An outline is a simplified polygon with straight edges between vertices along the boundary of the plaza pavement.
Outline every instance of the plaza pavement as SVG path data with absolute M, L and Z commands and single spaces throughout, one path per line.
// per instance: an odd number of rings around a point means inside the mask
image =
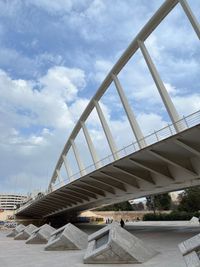
M 143 264 L 117 264 L 118 267 L 126 266 L 139 267 L 186 267 L 181 254 L 178 248 L 179 243 L 199 233 L 200 233 L 200 226 L 197 224 L 192 224 L 188 222 L 136 222 L 134 223 L 126 223 L 126 229 L 131 233 L 142 240 L 147 244 L 151 245 L 152 247 L 160 252 L 159 254 Z M 83 258 L 86 250 L 76 251 L 44 251 L 44 245 L 27 245 L 24 241 L 6 237 L 8 230 L 2 230 L 0 233 L 0 266 L 5 267 L 50 267 L 93 267 L 116 266 L 116 264 L 83 264 Z M 77 226 L 88 234 L 93 233 L 103 227 L 103 225 L 78 225 Z

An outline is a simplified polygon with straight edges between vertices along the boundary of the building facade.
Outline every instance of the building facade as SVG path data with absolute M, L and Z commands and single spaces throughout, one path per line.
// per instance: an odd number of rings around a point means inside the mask
M 0 209 L 1 211 L 8 210 L 14 210 L 21 204 L 26 201 L 27 197 L 28 196 L 17 194 L 0 194 Z

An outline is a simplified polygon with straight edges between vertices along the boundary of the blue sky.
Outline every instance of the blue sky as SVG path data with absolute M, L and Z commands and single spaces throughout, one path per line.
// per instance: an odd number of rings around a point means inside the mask
M 58 157 L 68 137 L 80 115 L 108 72 L 138 32 L 164 1 L 160 0 L 108 0 L 59 0 L 55 1 L 47 0 L 0 0 L 0 170 L 0 191 L 9 192 L 26 192 L 47 187 Z M 181 116 L 187 115 L 200 109 L 200 52 L 199 41 L 179 4 L 152 34 L 145 43 L 172 98 Z M 137 52 L 120 74 L 119 77 L 140 125 L 145 135 L 168 124 L 170 121 L 155 86 L 140 52 Z M 132 133 L 113 85 L 112 84 L 102 100 L 102 107 L 119 148 L 129 144 L 134 140 Z M 110 153 L 97 117 L 94 111 L 86 122 L 100 158 L 104 157 Z M 81 133 L 76 140 L 81 152 L 84 156 L 85 166 L 91 165 L 91 160 Z M 200 5 L 199 0 L 187 0 L 199 21 L 200 15 Z M 71 151 L 70 159 L 73 171 L 77 172 Z

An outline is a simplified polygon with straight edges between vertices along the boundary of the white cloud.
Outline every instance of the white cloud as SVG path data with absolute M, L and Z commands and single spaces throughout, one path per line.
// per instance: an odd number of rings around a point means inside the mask
M 111 69 L 113 65 L 113 63 L 107 60 L 99 59 L 100 60 L 96 60 L 94 64 L 94 69 L 92 73 L 90 74 L 91 78 L 91 79 L 95 79 L 98 83 L 103 81 Z
M 70 0 L 58 0 L 54 1 L 44 0 L 28 0 L 27 3 L 30 4 L 35 5 L 35 6 L 40 8 L 52 14 L 59 13 L 61 13 L 70 12 L 72 7 L 72 1 Z
M 18 121 L 13 121 L 14 125 L 26 127 L 39 124 L 48 127 L 66 128 L 68 126 L 72 126 L 74 120 L 70 114 L 69 108 L 66 102 L 75 101 L 79 90 L 82 90 L 85 85 L 85 79 L 84 72 L 79 69 L 70 69 L 63 67 L 55 67 L 47 71 L 46 75 L 42 77 L 37 83 L 30 82 L 23 80 L 13 80 L 3 71 L 0 72 L 0 78 L 1 82 L 0 87 L 0 94 L 2 102 L 1 106 L 4 106 L 4 113 L 6 113 L 6 108 L 9 115 L 11 111 L 14 118 Z M 39 89 L 34 89 L 33 85 L 37 85 Z
M 178 110 L 180 114 L 186 116 L 199 110 L 200 110 L 200 94 L 196 93 L 189 95 L 177 96 L 173 97 L 173 101 Z
M 79 69 L 70 69 L 65 67 L 59 66 L 51 68 L 47 73 L 47 74 L 40 79 L 40 83 L 43 87 L 42 91 L 44 95 L 49 95 L 49 94 L 57 99 L 61 99 L 67 102 L 72 101 L 77 97 L 78 90 L 84 89 L 85 85 L 85 75 L 83 71 Z
M 14 0 L 10 1 L 0 1 L 0 16 L 1 16 L 10 17 L 8 18 L 15 16 L 19 11 L 20 10 L 22 5 L 22 1 L 20 0 Z
M 7 177 L 12 180 L 12 176 L 21 181 L 20 173 L 23 173 L 23 177 L 38 176 L 34 184 L 45 184 L 38 181 L 43 175 L 44 169 L 48 170 L 48 177 L 44 178 L 49 180 L 59 154 L 66 140 L 67 136 L 73 128 L 75 122 L 79 117 L 89 100 L 79 98 L 78 93 L 85 87 L 85 76 L 83 71 L 79 69 L 71 69 L 64 67 L 54 67 L 47 72 L 47 74 L 37 81 L 16 80 L 11 78 L 5 71 L 0 70 L 0 114 L 1 118 L 0 127 L 0 141 L 1 150 L 0 157 L 4 156 L 5 161 L 7 157 L 12 167 L 9 171 L 6 167 L 2 171 L 2 176 L 5 171 Z

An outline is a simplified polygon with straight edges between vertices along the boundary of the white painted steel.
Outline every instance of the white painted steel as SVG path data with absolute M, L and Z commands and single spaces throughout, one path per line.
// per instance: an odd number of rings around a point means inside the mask
M 138 44 L 145 60 L 156 85 L 163 102 L 171 119 L 173 123 L 180 120 L 180 118 L 173 103 L 171 99 L 157 70 L 153 62 L 147 49 L 145 45 L 142 41 L 138 40 Z M 182 125 L 176 125 L 175 123 L 175 128 L 177 132 L 179 132 L 183 130 L 185 128 L 180 126 Z
M 81 129 L 81 123 L 86 121 L 88 117 L 94 108 L 96 103 L 100 100 L 103 95 L 113 81 L 113 74 L 116 77 L 126 64 L 139 48 L 139 44 L 143 46 L 144 42 L 149 36 L 153 31 L 170 12 L 179 2 L 182 6 L 195 31 L 199 37 L 200 28 L 198 22 L 188 4 L 186 0 L 166 0 L 162 5 L 138 34 L 125 51 L 113 67 L 104 80 L 84 111 L 73 130 L 67 141 L 59 158 L 50 181 L 49 188 L 50 192 L 51 184 L 55 182 L 57 175 L 56 170 L 59 170 L 64 163 L 63 155 L 67 155 L 68 152 L 71 146 L 71 140 L 74 140 Z M 149 63 L 149 67 L 155 82 L 160 92 L 163 101 L 166 107 L 175 128 L 177 132 L 185 129 L 185 123 L 181 120 L 180 120 L 177 112 L 156 69 L 149 55 L 147 50 L 145 50 L 146 57 Z M 109 138 L 109 145 L 115 160 L 119 158 L 119 155 L 116 153 L 117 149 L 115 144 L 113 138 Z M 137 141 L 140 139 L 140 142 L 134 143 L 134 147 L 139 148 L 143 147 L 145 140 L 140 138 L 141 133 L 137 133 L 136 136 Z M 84 169 L 79 156 L 77 161 L 81 175 L 79 177 L 83 175 Z M 130 112 L 127 113 L 127 115 L 130 122 L 130 115 L 129 117 Z M 112 133 L 110 131 L 109 136 L 112 137 Z M 173 130 L 170 128 L 172 134 L 174 134 Z M 68 176 L 72 177 L 71 172 Z M 97 165 L 96 159 L 94 164 Z M 126 112 L 127 112 L 127 104 L 126 107 Z M 147 143 L 147 137 L 146 140 Z
M 117 148 L 113 137 L 109 127 L 106 121 L 105 117 L 101 108 L 98 102 L 96 101 L 94 101 L 94 104 L 98 114 L 100 120 L 107 140 L 112 154 L 114 159 L 117 160 L 119 158 L 117 152 Z
M 155 143 L 135 152 L 129 153 L 124 157 L 117 161 L 112 162 L 93 172 L 71 182 L 53 192 L 38 199 L 32 200 L 24 206 L 17 210 L 16 214 L 22 216 L 27 216 L 46 217 L 67 212 L 74 212 L 98 207 L 102 205 L 107 205 L 140 197 L 183 189 L 191 186 L 200 185 L 200 163 L 199 154 L 195 153 L 200 150 L 200 141 L 199 137 L 200 129 L 200 110 L 198 113 L 198 121 L 191 116 L 188 125 L 193 125 L 191 128 L 170 137 L 159 142 L 155 139 Z M 71 194 L 77 199 L 78 198 L 85 201 L 68 202 Z M 116 187 L 121 182 L 126 191 L 123 191 Z M 187 147 L 183 146 L 175 141 L 182 140 Z M 188 149 L 188 146 L 195 147 L 195 150 Z M 100 185 L 99 181 L 103 181 L 103 184 Z M 194 126 L 194 121 L 196 121 L 196 126 Z M 96 181 L 90 177 L 95 177 Z M 66 201 L 60 199 L 64 197 Z
M 128 100 L 126 96 L 118 78 L 116 75 L 112 75 L 113 80 L 118 93 L 125 111 L 128 118 L 129 122 L 140 148 L 144 148 L 146 145 L 142 132 L 134 114 L 128 102 Z
M 74 141 L 75 140 L 70 139 L 72 140 L 70 140 L 73 151 L 76 159 L 77 163 L 81 176 L 85 175 L 86 174 L 84 165 L 80 157 L 80 155 L 76 145 Z
M 89 133 L 87 128 L 84 122 L 82 120 L 81 125 L 82 128 L 87 144 L 90 151 L 90 153 L 96 168 L 100 168 L 102 166 L 100 162 L 99 163 L 99 159 L 95 148 Z
M 69 179 L 70 182 L 70 177 L 72 177 L 73 173 L 72 174 L 72 170 L 66 156 L 62 155 L 64 156 L 62 156 L 64 165 L 67 173 L 67 175 Z
M 60 185 L 61 186 L 65 185 L 64 179 L 63 178 L 60 173 L 60 170 L 58 170 L 56 171 L 58 180 Z
M 138 48 L 138 40 L 146 40 L 151 33 L 177 4 L 180 1 L 176 0 L 166 0 L 144 27 L 142 29 L 128 47 L 108 74 L 105 79 L 88 105 L 84 111 L 72 132 L 64 147 L 60 157 L 57 163 L 54 171 L 49 185 L 50 190 L 50 184 L 54 182 L 56 177 L 56 169 L 59 169 L 63 163 L 62 155 L 66 155 L 69 150 L 71 146 L 70 139 L 74 139 L 77 135 L 81 128 L 80 122 L 86 120 L 94 107 L 94 100 L 99 101 L 102 96 L 112 82 L 112 76 L 113 74 L 117 75 L 122 69 L 137 50 Z
M 186 0 L 179 0 L 180 3 L 188 18 L 192 25 L 192 26 L 198 37 L 200 40 L 200 25 L 193 13 L 191 9 Z

